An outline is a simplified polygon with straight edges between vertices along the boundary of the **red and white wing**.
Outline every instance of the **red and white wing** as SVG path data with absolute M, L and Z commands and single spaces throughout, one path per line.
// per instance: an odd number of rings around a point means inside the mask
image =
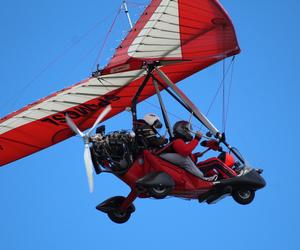
M 74 135 L 66 123 L 65 118 L 66 111 L 82 131 L 91 127 L 99 114 L 107 105 L 111 104 L 112 108 L 111 112 L 106 116 L 104 120 L 124 110 L 127 106 L 123 104 L 118 94 L 122 88 L 138 79 L 144 74 L 144 70 L 135 70 L 137 71 L 126 72 L 109 75 L 97 78 L 90 78 L 79 83 L 71 87 L 58 92 L 26 107 L 0 120 L 0 166 L 1 166 L 16 160 L 53 145 Z
M 48 147 L 66 139 L 74 135 L 67 125 L 64 114 L 67 112 L 81 130 L 90 128 L 103 108 L 110 104 L 112 109 L 105 119 L 109 118 L 121 112 L 129 106 L 133 97 L 144 78 L 146 73 L 142 66 L 144 62 L 158 61 L 162 62 L 161 70 L 175 83 L 226 57 L 239 53 L 239 48 L 233 26 L 228 16 L 217 0 L 153 0 L 144 12 L 132 30 L 119 47 L 111 61 L 102 72 L 102 76 L 89 78 L 71 87 L 58 92 L 7 116 L 0 120 L 0 166 L 4 165 Z M 138 101 L 142 101 L 156 92 L 150 79 Z

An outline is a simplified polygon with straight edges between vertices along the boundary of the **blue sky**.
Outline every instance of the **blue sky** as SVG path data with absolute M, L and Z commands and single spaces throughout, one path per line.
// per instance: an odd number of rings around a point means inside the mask
M 135 201 L 136 211 L 129 222 L 123 225 L 115 225 L 103 214 L 94 209 L 95 205 L 112 196 L 128 194 L 129 189 L 114 176 L 102 175 L 96 177 L 96 192 L 89 194 L 82 158 L 83 148 L 79 138 L 74 138 L 9 165 L 0 169 L 0 249 L 6 250 L 69 249 L 172 249 L 176 250 L 191 249 L 228 249 L 232 250 L 249 249 L 299 249 L 297 238 L 300 234 L 299 195 L 298 177 L 300 173 L 297 159 L 299 139 L 299 38 L 298 17 L 299 1 L 294 0 L 238 1 L 222 0 L 223 4 L 233 19 L 242 52 L 236 57 L 227 126 L 227 136 L 230 143 L 238 147 L 253 165 L 263 168 L 268 187 L 258 192 L 255 201 L 248 206 L 240 206 L 229 197 L 215 205 L 207 205 L 173 198 L 160 201 L 148 199 Z M 89 76 L 101 44 L 121 1 L 38 1 L 34 0 L 22 1 L 1 1 L 0 16 L 1 39 L 0 54 L 1 91 L 0 96 L 0 117 L 29 103 Z M 217 64 L 181 82 L 179 86 L 205 113 L 222 78 L 222 64 Z M 100 60 L 103 65 L 128 29 L 126 18 L 122 13 Z M 130 129 L 130 115 L 125 113 L 107 122 L 106 126 L 112 130 L 120 128 L 120 122 Z M 221 129 L 220 96 L 208 116 Z M 166 97 L 170 111 L 186 119 L 188 115 Z M 143 103 L 140 109 L 141 114 L 156 110 L 148 103 Z M 129 4 L 134 20 L 141 9 L 135 4 Z M 155 103 L 157 99 L 150 99 L 149 103 Z M 148 1 L 135 0 L 142 4 Z

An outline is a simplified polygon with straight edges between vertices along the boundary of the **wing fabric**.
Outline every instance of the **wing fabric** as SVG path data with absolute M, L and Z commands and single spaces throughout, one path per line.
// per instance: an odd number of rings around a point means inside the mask
M 214 0 L 154 0 L 150 4 L 122 44 L 118 48 L 113 58 L 106 68 L 105 72 L 109 73 L 141 67 L 139 62 L 146 61 L 173 61 L 175 62 L 182 61 L 175 66 L 179 70 L 184 71 L 182 75 L 186 75 L 186 70 L 180 67 L 187 65 L 201 69 L 209 65 L 226 57 L 236 54 L 240 51 L 233 26 L 230 19 L 218 1 Z
M 48 147 L 74 135 L 66 123 L 65 116 L 66 111 L 70 117 L 82 131 L 92 126 L 101 111 L 108 105 L 112 104 L 112 111 L 106 116 L 104 120 L 124 110 L 129 104 L 126 103 L 127 99 L 123 93 L 124 97 L 122 100 L 118 93 L 122 91 L 122 87 L 131 83 L 131 92 L 135 87 L 134 83 L 144 74 L 144 70 L 133 71 L 120 73 L 96 78 L 90 78 L 26 107 L 0 120 L 0 166 L 21 158 Z
M 0 166 L 4 165 L 48 147 L 75 135 L 67 126 L 64 114 L 67 112 L 81 130 L 90 128 L 103 108 L 109 104 L 113 107 L 111 111 L 104 120 L 109 118 L 121 112 L 130 105 L 133 97 L 145 76 L 146 72 L 143 68 L 144 62 L 160 61 L 162 65 L 160 69 L 175 83 L 229 56 L 239 53 L 239 48 L 233 26 L 227 14 L 217 0 L 153 0 L 144 12 L 134 27 L 117 49 L 113 58 L 103 70 L 101 76 L 89 78 L 71 87 L 58 92 L 7 116 L 0 120 Z M 149 81 L 138 101 L 142 101 L 156 93 L 152 81 Z

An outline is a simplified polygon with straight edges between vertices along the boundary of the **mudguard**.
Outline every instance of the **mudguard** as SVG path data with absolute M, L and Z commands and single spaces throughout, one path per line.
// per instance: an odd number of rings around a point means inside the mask
M 114 209 L 116 209 L 120 207 L 125 200 L 126 198 L 122 196 L 116 196 L 108 199 L 96 206 L 96 209 L 102 212 L 107 213 Z M 132 203 L 128 208 L 130 212 L 134 212 L 135 211 L 135 207 Z
M 149 187 L 162 186 L 173 189 L 175 187 L 175 183 L 171 176 L 164 172 L 152 172 L 143 177 L 138 180 L 137 180 L 136 184 L 138 188 L 145 188 Z

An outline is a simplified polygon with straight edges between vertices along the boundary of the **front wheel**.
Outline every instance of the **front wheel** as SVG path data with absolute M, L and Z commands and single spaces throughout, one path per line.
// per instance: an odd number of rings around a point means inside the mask
M 253 190 L 244 189 L 241 189 L 233 191 L 232 196 L 234 200 L 238 203 L 242 205 L 246 205 L 251 203 L 253 200 L 255 196 L 255 191 Z

